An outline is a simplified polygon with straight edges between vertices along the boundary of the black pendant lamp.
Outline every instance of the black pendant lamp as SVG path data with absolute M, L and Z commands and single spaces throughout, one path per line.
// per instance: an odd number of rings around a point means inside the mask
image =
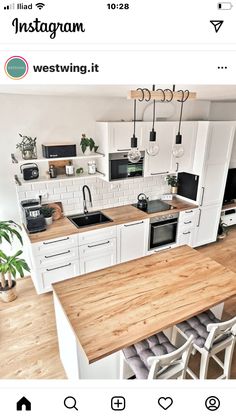
M 140 159 L 141 158 L 141 154 L 137 146 L 137 138 L 135 134 L 136 126 L 136 98 L 134 101 L 134 119 L 133 117 L 134 124 L 134 128 L 133 135 L 131 139 L 131 149 L 128 153 L 128 160 L 133 163 L 137 163 Z

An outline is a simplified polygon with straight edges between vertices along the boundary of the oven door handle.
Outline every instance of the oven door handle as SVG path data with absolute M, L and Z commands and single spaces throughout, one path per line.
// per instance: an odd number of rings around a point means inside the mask
M 175 225 L 176 224 L 177 226 L 178 222 L 178 221 L 170 223 L 169 223 L 158 225 L 154 225 L 154 223 L 152 224 L 151 225 L 152 228 L 159 228 L 171 225 Z

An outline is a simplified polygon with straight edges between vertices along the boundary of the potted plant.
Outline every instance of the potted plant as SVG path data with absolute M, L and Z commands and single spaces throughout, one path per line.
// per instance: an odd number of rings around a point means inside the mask
M 81 142 L 80 143 L 81 149 L 84 155 L 85 153 L 87 154 L 91 153 L 93 150 L 96 153 L 98 149 L 99 146 L 96 146 L 94 140 L 92 138 L 88 138 L 87 139 L 86 134 L 82 134 Z
M 22 254 L 22 251 L 18 251 L 12 256 L 8 256 L 0 249 L 0 295 L 1 299 L 5 302 L 9 302 L 15 300 L 16 296 L 16 281 L 15 281 L 17 273 L 22 277 L 24 276 L 24 271 L 30 271 L 30 270 L 25 260 L 18 257 Z M 11 221 L 0 221 L 0 245 L 4 240 L 11 244 L 15 236 L 23 245 L 22 237 L 17 229 L 21 228 L 15 222 Z
M 41 208 L 41 212 L 43 215 L 45 219 L 45 221 L 47 225 L 51 225 L 53 221 L 53 220 L 52 216 L 55 211 L 55 209 L 51 207 L 50 207 L 47 205 L 46 205 Z
M 17 148 L 21 151 L 22 155 L 22 158 L 26 160 L 35 159 L 37 159 L 36 137 L 34 139 L 31 137 L 19 134 L 19 135 L 22 139 L 21 142 L 16 145 L 16 149 Z
M 178 185 L 178 179 L 176 175 L 167 175 L 166 179 L 169 186 L 170 184 L 171 188 L 171 193 L 175 194 L 177 193 Z
M 224 239 L 226 237 L 227 233 L 227 226 L 222 220 L 221 218 L 219 223 L 218 230 L 218 238 L 220 239 Z

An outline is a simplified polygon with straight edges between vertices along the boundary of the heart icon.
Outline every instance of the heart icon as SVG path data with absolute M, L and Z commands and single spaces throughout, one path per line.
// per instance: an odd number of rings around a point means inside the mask
M 167 410 L 173 403 L 173 399 L 170 397 L 161 397 L 158 399 L 158 403 L 162 409 Z

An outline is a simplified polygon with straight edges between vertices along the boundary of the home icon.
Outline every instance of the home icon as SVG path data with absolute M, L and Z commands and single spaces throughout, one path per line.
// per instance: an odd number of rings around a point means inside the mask
M 23 396 L 16 404 L 16 407 L 17 411 L 23 411 L 21 410 L 31 411 L 31 403 L 27 398 Z

